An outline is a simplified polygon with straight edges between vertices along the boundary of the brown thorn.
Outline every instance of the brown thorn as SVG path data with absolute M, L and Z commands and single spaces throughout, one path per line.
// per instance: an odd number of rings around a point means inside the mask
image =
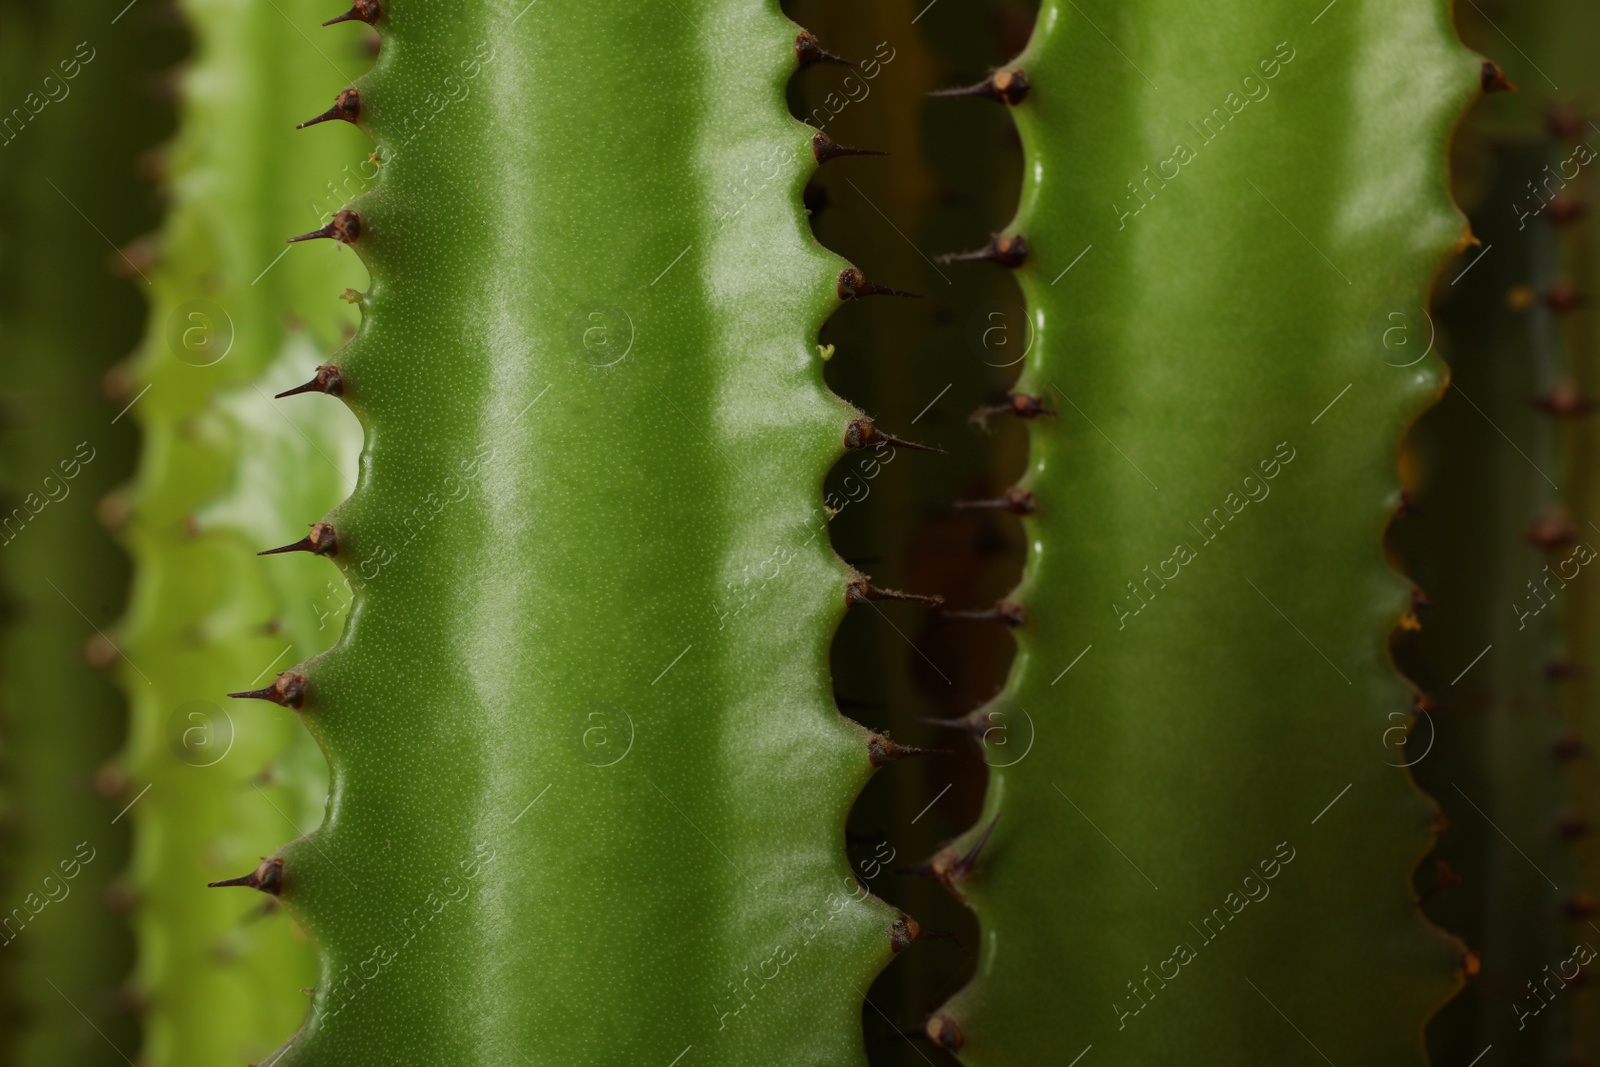
M 1591 894 L 1582 890 L 1573 893 L 1567 900 L 1565 904 L 1565 910 L 1568 916 L 1575 920 L 1582 920 L 1593 914 L 1595 910 L 1595 900 Z
M 248 874 L 237 878 L 208 883 L 210 888 L 239 886 L 253 888 L 277 897 L 281 892 L 283 880 L 283 860 L 279 858 L 264 859 L 258 867 Z
M 353 0 L 353 7 L 345 13 L 323 23 L 323 27 L 330 26 L 348 21 L 359 21 L 372 25 L 376 24 L 382 13 L 379 0 Z
M 1017 628 L 1025 625 L 1026 617 L 1023 607 L 1013 602 L 999 599 L 992 608 L 981 610 L 946 610 L 941 613 L 946 618 L 986 622 L 998 622 L 1012 628 Z
M 1565 281 L 1556 281 L 1545 294 L 1544 301 L 1547 307 L 1555 314 L 1567 314 L 1587 302 L 1585 298 L 1581 297 L 1570 283 Z
M 1575 543 L 1577 532 L 1571 525 L 1562 509 L 1556 506 L 1539 517 L 1524 535 L 1525 541 L 1536 548 L 1546 551 L 1553 551 Z
M 1056 415 L 1055 411 L 1046 407 L 1044 397 L 1014 391 L 1007 393 L 1007 403 L 988 406 L 978 409 L 969 417 L 969 421 L 983 426 L 991 416 L 1010 415 L 1025 419 L 1031 419 L 1043 415 Z
M 856 148 L 839 144 L 819 130 L 812 139 L 812 148 L 815 159 L 820 164 L 842 156 L 888 156 L 889 152 Z
M 894 296 L 915 299 L 924 299 L 921 295 L 884 286 L 869 281 L 859 269 L 852 267 L 847 267 L 840 272 L 837 285 L 837 296 L 842 301 L 849 301 L 864 296 L 879 295 Z
M 1595 408 L 1595 401 L 1583 396 L 1575 383 L 1569 378 L 1564 378 L 1536 400 L 1536 405 L 1541 411 L 1556 417 L 1579 417 L 1587 414 Z
M 1484 93 L 1488 93 L 1500 91 L 1517 91 L 1517 86 L 1508 80 L 1499 66 L 1492 61 L 1486 60 L 1482 63 L 1481 74 L 1481 88 Z
M 983 82 L 971 86 L 930 92 L 931 97 L 953 97 L 980 96 L 1013 106 L 1022 102 L 1031 90 L 1031 84 L 1023 71 L 1002 69 L 995 72 Z
M 1414 904 L 1421 905 L 1431 897 L 1441 894 L 1450 887 L 1462 883 L 1462 878 L 1453 871 L 1445 861 L 1441 860 L 1436 863 L 1436 879 L 1433 885 L 1414 897 Z
M 1586 836 L 1591 832 L 1592 826 L 1588 819 L 1580 814 L 1568 814 L 1557 821 L 1556 828 L 1557 836 L 1566 841 L 1574 841 Z
M 296 126 L 297 131 L 326 121 L 341 120 L 355 124 L 359 121 L 361 107 L 359 90 L 352 86 L 339 93 L 334 104 L 325 112 Z
M 797 35 L 795 49 L 799 67 L 803 68 L 819 63 L 829 63 L 855 68 L 857 63 L 832 54 L 822 49 L 817 38 L 809 32 L 803 30 Z
M 960 1026 L 951 1016 L 943 1013 L 933 1013 L 926 1022 L 924 1029 L 928 1039 L 936 1046 L 950 1053 L 960 1052 L 964 1044 L 964 1035 Z
M 882 589 L 871 585 L 868 578 L 861 575 L 847 582 L 846 593 L 847 605 L 857 605 L 880 600 L 890 600 L 916 603 L 931 607 L 940 607 L 943 603 L 943 597 L 913 594 L 889 589 Z
M 885 735 L 873 734 L 869 737 L 867 746 L 870 764 L 877 769 L 899 760 L 922 755 L 935 754 L 941 750 L 924 749 L 898 744 Z
M 300 551 L 305 551 L 321 556 L 331 557 L 337 555 L 338 547 L 337 536 L 333 526 L 325 522 L 319 522 L 312 525 L 308 536 L 295 543 L 277 548 L 258 552 L 258 556 L 262 556 Z
M 337 397 L 342 396 L 343 390 L 342 376 L 337 366 L 333 365 L 317 366 L 315 376 L 307 383 L 274 395 L 278 399 L 310 392 L 318 392 Z
M 845 447 L 854 451 L 886 444 L 892 447 L 943 454 L 947 454 L 945 449 L 920 444 L 900 439 L 877 430 L 871 417 L 867 416 L 859 416 L 847 425 L 845 436 Z
M 1004 236 L 996 234 L 983 249 L 971 252 L 947 254 L 939 257 L 940 262 L 947 263 L 988 261 L 996 263 L 1009 269 L 1017 269 L 1026 262 L 1029 252 L 1028 242 L 1023 235 Z
M 1551 746 L 1552 756 L 1559 761 L 1566 761 L 1576 759 L 1583 755 L 1586 750 L 1581 739 L 1569 734 L 1557 739 Z
M 293 671 L 287 671 L 279 674 L 272 685 L 258 690 L 232 693 L 227 694 L 230 698 L 268 700 L 283 706 L 297 709 L 301 707 L 304 701 L 306 686 L 306 676 Z
M 1463 979 L 1477 976 L 1481 971 L 1482 967 L 1481 958 L 1478 952 L 1469 950 L 1460 959 L 1460 975 Z
M 960 501 L 955 502 L 954 507 L 958 510 L 967 510 L 986 509 L 1003 510 L 1019 516 L 1033 514 L 1037 509 L 1037 502 L 1033 492 L 1016 488 L 1007 489 L 1005 496 L 999 499 Z
M 360 216 L 352 210 L 342 209 L 334 214 L 330 222 L 318 230 L 289 238 L 285 243 L 294 243 L 323 238 L 334 239 L 346 244 L 353 244 L 360 236 L 362 226 Z
M 1568 225 L 1582 219 L 1587 213 L 1586 205 L 1573 197 L 1558 194 L 1551 202 L 1548 209 L 1547 218 L 1553 225 L 1560 226 Z

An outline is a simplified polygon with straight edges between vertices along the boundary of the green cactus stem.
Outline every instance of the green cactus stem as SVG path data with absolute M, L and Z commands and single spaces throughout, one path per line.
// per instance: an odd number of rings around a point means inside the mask
M 800 192 L 816 164 L 815 132 L 787 114 L 782 94 L 809 42 L 771 3 L 711 0 L 629 9 L 559 0 L 519 5 L 362 1 L 343 22 L 372 21 L 385 41 L 375 69 L 358 81 L 359 121 L 383 162 L 375 187 L 310 235 L 351 244 L 372 272 L 357 337 L 336 355 L 342 398 L 366 428 L 358 489 L 328 516 L 317 543 L 356 590 L 345 631 L 335 648 L 241 691 L 295 709 L 327 753 L 332 783 L 324 825 L 228 882 L 274 893 L 318 941 L 322 961 L 309 1017 L 274 1064 L 516 1063 L 531 1055 L 563 1063 L 860 1063 L 862 991 L 913 929 L 851 877 L 842 834 L 851 801 L 877 764 L 904 751 L 842 718 L 829 696 L 828 641 L 848 605 L 886 595 L 831 554 L 821 499 L 822 477 L 847 446 L 905 445 L 824 388 L 816 332 L 842 300 L 896 292 L 820 248 L 807 228 Z M 731 197 L 727 181 L 747 168 L 758 177 Z M 234 714 L 276 714 L 258 703 Z
M 115 247 L 152 224 L 155 206 L 136 173 L 135 160 L 163 134 L 170 113 L 149 97 L 150 84 L 177 47 L 170 30 L 140 15 L 113 29 L 97 8 L 8 2 L 0 5 L 0 82 L 6 109 L 0 116 L 0 274 L 0 389 L 5 393 L 0 452 L 5 498 L 0 510 L 0 578 L 7 603 L 0 639 L 0 699 L 4 719 L 5 877 L 0 892 L 0 963 L 4 992 L 0 1062 L 71 1067 L 118 1064 L 137 1050 L 137 1007 L 122 988 L 133 963 L 120 876 L 127 857 L 129 828 L 115 772 L 101 767 L 123 739 L 125 707 L 112 682 L 87 664 L 108 667 L 120 654 L 106 634 L 124 600 L 128 566 L 96 516 L 96 503 L 127 472 L 133 425 L 101 387 L 102 375 L 135 344 L 143 314 L 140 252 Z M 142 100 L 138 116 L 120 118 L 113 103 L 133 96 Z
M 314 559 L 293 557 L 265 569 L 255 553 L 305 535 L 305 518 L 337 503 L 354 484 L 359 428 L 314 407 L 284 407 L 271 395 L 301 384 L 355 326 L 354 309 L 329 298 L 364 275 L 353 254 L 330 247 L 283 249 L 282 234 L 326 220 L 373 172 L 358 131 L 326 130 L 310 141 L 293 127 L 370 60 L 356 36 L 307 43 L 325 14 L 306 0 L 198 0 L 184 5 L 195 48 L 182 77 L 182 132 L 166 155 L 173 206 L 160 236 L 149 329 L 132 374 L 144 438 L 137 483 L 110 503 L 129 514 L 123 536 L 138 566 L 132 601 L 117 638 L 140 671 L 123 670 L 134 722 L 123 758 L 137 833 L 130 880 L 137 898 L 138 987 L 146 1009 L 143 1061 L 157 1067 L 262 1062 L 303 1017 L 316 973 L 314 947 L 279 908 L 215 893 L 205 887 L 259 861 L 283 836 L 316 827 L 326 793 L 326 764 L 292 716 L 229 706 L 223 692 L 329 647 L 343 623 L 349 596 Z
M 1410 874 L 1430 844 L 1432 807 L 1382 744 L 1412 696 L 1388 660 L 1387 637 L 1408 604 L 1409 586 L 1385 561 L 1381 539 L 1400 498 L 1395 458 L 1404 430 L 1441 388 L 1437 355 L 1396 367 L 1382 344 L 1391 311 L 1420 331 L 1430 278 L 1464 229 L 1447 195 L 1446 148 L 1452 119 L 1479 87 L 1480 63 L 1455 40 L 1444 1 L 1189 5 L 1169 1 L 1046 3 L 1023 55 L 969 91 L 1010 105 L 1028 155 L 1020 211 L 1004 236 L 1026 238 L 1027 258 L 1017 269 L 1036 335 L 1016 391 L 1038 399 L 1028 473 L 1018 487 L 1031 554 L 1015 600 L 1024 614 L 1008 686 L 967 724 L 992 743 L 1003 726 L 1008 766 L 993 767 L 985 817 L 926 868 L 973 904 L 984 934 L 977 978 L 927 1023 L 928 1036 L 972 1065 L 1072 1062 L 1080 1054 L 1132 1063 L 1174 1062 L 1199 1050 L 1224 1063 L 1420 1063 L 1423 1023 L 1456 989 L 1461 947 L 1428 925 L 1416 908 Z

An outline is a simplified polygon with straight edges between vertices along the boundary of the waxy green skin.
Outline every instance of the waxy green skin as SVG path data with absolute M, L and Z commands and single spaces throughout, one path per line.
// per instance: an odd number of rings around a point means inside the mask
M 0 77 L 8 126 L 0 142 L 0 383 L 6 413 L 0 433 L 0 473 L 5 499 L 0 514 L 0 585 L 6 605 L 0 640 L 0 701 L 4 718 L 5 871 L 0 896 L 0 959 L 4 990 L 0 1063 L 62 1067 L 120 1064 L 137 1048 L 137 1020 L 121 994 L 133 957 L 127 919 L 110 908 L 111 890 L 127 859 L 129 823 L 116 817 L 125 802 L 96 792 L 96 772 L 122 741 L 126 710 L 113 682 L 85 661 L 85 645 L 110 626 L 126 596 L 127 564 L 96 517 L 96 502 L 129 471 L 133 429 L 101 387 L 101 377 L 136 341 L 143 312 L 139 278 L 106 242 L 128 240 L 153 222 L 154 207 L 133 169 L 136 158 L 163 133 L 165 110 L 146 96 L 138 117 L 116 116 L 116 103 L 139 95 L 173 47 L 165 31 L 138 17 L 113 30 L 97 5 L 0 4 Z
M 865 737 L 832 704 L 826 658 L 851 574 L 829 549 L 819 490 L 854 412 L 824 389 L 815 339 L 845 264 L 815 243 L 800 205 L 812 134 L 783 107 L 797 30 L 771 2 L 700 0 L 656 7 L 546 0 L 534 6 L 396 1 L 385 6 L 379 64 L 361 83 L 363 123 L 385 161 L 375 189 L 359 199 L 359 253 L 372 272 L 359 336 L 337 355 L 348 402 L 367 430 L 358 490 L 330 516 L 357 600 L 338 646 L 306 664 L 304 719 L 328 755 L 332 787 L 323 827 L 283 849 L 282 901 L 317 939 L 323 962 L 309 1020 L 275 1064 L 672 1063 L 860 1063 L 862 992 L 889 956 L 891 911 L 855 885 L 844 857 L 843 826 L 851 800 L 871 772 Z M 742 195 L 729 190 L 746 164 L 771 176 Z
M 131 873 L 140 953 L 136 982 L 145 1005 L 142 1062 L 169 1067 L 262 1062 L 303 1017 L 315 970 L 315 948 L 280 909 L 263 915 L 265 901 L 205 888 L 255 864 L 287 835 L 316 826 L 326 792 L 325 763 L 290 712 L 267 705 L 240 707 L 221 695 L 333 643 L 349 593 L 328 586 L 329 569 L 306 556 L 275 557 L 269 569 L 254 553 L 304 537 L 306 516 L 337 503 L 353 484 L 360 430 L 332 408 L 283 407 L 270 396 L 305 381 L 355 324 L 354 311 L 330 297 L 364 274 L 348 249 L 294 247 L 278 262 L 284 232 L 313 228 L 344 199 L 329 200 L 325 182 L 359 181 L 366 144 L 358 132 L 341 125 L 311 140 L 293 126 L 324 109 L 339 68 L 354 76 L 369 64 L 356 39 L 319 41 L 326 61 L 305 40 L 327 13 L 310 0 L 194 0 L 183 5 L 194 47 L 182 73 L 182 131 L 169 152 L 170 212 L 161 234 L 147 337 L 134 369 L 142 447 L 125 540 L 137 566 L 132 598 L 117 639 L 137 668 L 121 672 L 134 717 L 122 763 L 131 782 L 127 800 L 148 787 L 128 815 L 138 829 Z
M 1322 13 L 1301 4 L 1063 3 L 1047 1 L 1021 67 L 1034 88 L 1014 111 L 1030 162 L 1014 232 L 1027 235 L 1033 255 L 1019 273 L 1036 332 L 1020 387 L 1045 396 L 1061 414 L 1034 422 L 1026 487 L 1038 495 L 1028 566 L 1015 598 L 1029 611 L 1009 685 L 991 707 L 1006 730 L 1005 763 L 1030 740 L 1028 755 L 992 772 L 984 827 L 999 817 L 973 878 L 958 887 L 974 905 L 985 935 L 977 978 L 944 1009 L 964 1031 L 963 1063 L 1067 1062 L 1082 1051 L 1115 1062 L 1301 1063 L 1325 1056 L 1335 1063 L 1419 1064 L 1423 1022 L 1452 993 L 1460 947 L 1426 924 L 1413 906 L 1410 873 L 1429 845 L 1431 805 L 1393 761 L 1383 735 L 1409 712 L 1410 693 L 1388 661 L 1386 639 L 1407 604 L 1408 584 L 1385 563 L 1381 539 L 1398 503 L 1397 447 L 1407 426 L 1434 398 L 1443 377 L 1436 355 L 1401 369 L 1384 362 L 1383 314 L 1398 303 L 1416 308 L 1463 224 L 1447 197 L 1445 150 L 1453 117 L 1478 89 L 1479 62 L 1456 42 L 1442 1 L 1343 2 Z M 1184 141 L 1195 154 L 1119 229 L 1130 180 L 1153 173 Z M 1233 94 L 1240 103 L 1211 143 L 1190 127 Z M 1193 552 L 1139 598 L 1126 586 L 1174 557 L 1177 544 Z M 1211 941 L 1198 928 L 1216 907 L 1231 918 Z M 1227 525 L 1209 541 L 1197 528 L 1216 507 Z

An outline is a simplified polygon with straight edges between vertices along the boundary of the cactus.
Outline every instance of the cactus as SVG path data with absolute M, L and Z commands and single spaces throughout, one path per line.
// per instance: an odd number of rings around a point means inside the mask
M 378 63 L 334 108 L 371 135 L 382 167 L 372 189 L 309 235 L 352 245 L 372 273 L 357 337 L 332 357 L 341 397 L 366 428 L 359 487 L 298 545 L 335 563 L 356 592 L 343 636 L 332 649 L 237 694 L 292 707 L 325 750 L 331 774 L 325 823 L 228 883 L 274 894 L 319 943 L 321 965 L 308 1019 L 273 1063 L 514 1062 L 531 1052 L 567 1064 L 654 1061 L 801 1063 L 860 1061 L 862 990 L 918 927 L 869 895 L 846 867 L 842 828 L 851 800 L 874 769 L 906 750 L 843 719 L 829 698 L 828 639 L 848 605 L 887 595 L 830 552 L 820 491 L 825 470 L 848 447 L 905 446 L 824 389 L 815 332 L 842 300 L 892 292 L 817 246 L 799 201 L 816 159 L 837 154 L 782 107 L 785 80 L 820 48 L 769 4 L 714 0 L 626 10 L 574 3 L 429 5 L 362 0 L 339 22 L 373 22 L 385 39 Z M 323 397 L 288 402 L 337 416 Z
M 1408 584 L 1387 566 L 1380 541 L 1399 500 L 1395 455 L 1404 430 L 1440 389 L 1439 358 L 1386 360 L 1385 329 L 1419 329 L 1429 279 L 1464 228 L 1446 193 L 1446 142 L 1453 117 L 1479 85 L 1480 63 L 1456 41 L 1441 0 L 1300 5 L 1044 2 L 1033 39 L 1018 59 L 969 91 L 1011 104 L 1029 158 L 1019 213 L 989 254 L 1017 270 L 1037 335 L 1016 390 L 1032 431 L 1029 471 L 1009 501 L 1024 517 L 1031 555 L 1016 595 L 1019 653 L 1005 691 L 959 725 L 1017 752 L 992 770 L 985 816 L 925 868 L 973 904 L 984 934 L 977 978 L 927 1022 L 928 1036 L 972 1065 L 1075 1061 L 1091 1048 L 1125 1062 L 1164 1062 L 1199 1047 L 1223 1063 L 1418 1063 L 1424 1022 L 1457 987 L 1460 947 L 1420 918 L 1408 876 L 1429 845 L 1431 805 L 1403 771 L 1385 765 L 1384 733 L 1407 713 L 1410 694 L 1388 661 L 1386 639 L 1407 604 Z
M 360 265 L 344 250 L 325 247 L 282 250 L 281 232 L 331 216 L 363 172 L 362 138 L 355 131 L 329 132 L 309 143 L 292 127 L 339 82 L 333 66 L 357 74 L 370 62 L 357 40 L 323 42 L 321 57 L 303 35 L 321 20 L 308 0 L 195 0 L 184 5 L 195 47 L 182 78 L 183 133 L 166 152 L 173 206 L 160 237 L 147 339 L 130 376 L 144 442 L 137 483 L 109 503 L 127 516 L 123 535 L 139 569 L 119 641 L 140 670 L 122 672 L 133 717 L 123 758 L 137 836 L 131 873 L 140 956 L 136 982 L 146 1009 L 143 1061 L 159 1067 L 262 1061 L 306 1013 L 302 989 L 315 983 L 314 948 L 279 909 L 210 892 L 205 886 L 257 861 L 283 836 L 315 827 L 326 791 L 326 768 L 314 744 L 290 715 L 219 706 L 234 683 L 327 648 L 337 634 L 347 596 L 312 559 L 292 559 L 264 569 L 254 553 L 304 535 L 303 515 L 334 505 L 352 485 L 360 437 L 354 424 L 275 404 L 270 395 L 294 386 L 355 325 L 355 314 L 329 296 L 361 279 Z
M 113 683 L 84 662 L 107 665 L 119 655 L 107 635 L 126 588 L 127 565 L 96 518 L 96 502 L 127 470 L 132 424 L 101 388 L 101 375 L 135 343 L 142 316 L 140 256 L 113 246 L 151 225 L 155 210 L 135 171 L 135 158 L 161 135 L 170 115 L 148 93 L 157 68 L 176 51 L 172 31 L 139 13 L 110 28 L 110 15 L 86 5 L 0 4 L 0 83 L 7 111 L 0 113 L 0 239 L 5 243 L 0 261 L 0 389 L 5 393 L 0 453 L 6 501 L 0 511 L 0 577 L 6 602 L 0 659 L 3 664 L 5 873 L 0 902 L 0 960 L 5 998 L 0 1057 L 6 1064 L 117 1065 L 136 1050 L 137 1021 L 121 988 L 132 965 L 131 939 L 115 882 L 126 859 L 129 824 L 122 801 L 102 795 L 114 776 L 96 772 L 122 741 L 125 712 Z M 136 116 L 120 116 L 113 103 L 132 95 L 143 100 Z
M 1584 7 L 1556 1 L 1537 5 L 1494 5 L 1463 11 L 1462 34 L 1507 66 L 1497 84 L 1520 91 L 1492 96 L 1474 112 L 1465 154 L 1475 230 L 1485 245 L 1458 269 L 1460 297 L 1444 305 L 1444 329 L 1454 337 L 1453 374 L 1480 411 L 1460 402 L 1426 426 L 1440 484 L 1418 501 L 1426 513 L 1409 554 L 1439 572 L 1439 634 L 1424 633 L 1416 656 L 1436 677 L 1440 753 L 1426 770 L 1450 820 L 1439 855 L 1463 884 L 1435 908 L 1440 921 L 1463 934 L 1481 959 L 1481 974 L 1429 1032 L 1438 1062 L 1476 1057 L 1490 1045 L 1517 1062 L 1554 1065 L 1586 1061 L 1600 1052 L 1591 1002 L 1570 987 L 1593 959 L 1594 813 L 1587 753 L 1593 747 L 1594 596 L 1586 572 L 1594 554 L 1592 399 L 1597 393 L 1593 314 L 1578 294 L 1593 292 L 1594 228 L 1584 210 L 1592 198 L 1596 138 L 1590 126 L 1596 22 Z M 1486 417 L 1505 435 L 1479 442 Z M 1482 659 L 1459 685 L 1450 681 L 1475 656 Z

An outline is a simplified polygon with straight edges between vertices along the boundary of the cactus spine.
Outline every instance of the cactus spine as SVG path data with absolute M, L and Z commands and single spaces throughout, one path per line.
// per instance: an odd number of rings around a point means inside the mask
M 307 43 L 324 15 L 308 0 L 194 0 L 183 5 L 193 33 L 193 52 L 182 77 L 183 132 L 167 152 L 172 208 L 161 235 L 150 323 L 133 374 L 143 445 L 137 484 L 111 504 L 130 512 L 124 536 L 139 569 L 120 641 L 140 670 L 122 672 L 134 717 L 124 759 L 137 834 L 131 881 L 137 897 L 138 983 L 146 1009 L 143 1059 L 155 1067 L 260 1062 L 304 1016 L 316 969 L 313 947 L 274 903 L 221 895 L 205 887 L 257 862 L 285 836 L 319 823 L 327 774 L 317 749 L 288 712 L 225 706 L 224 692 L 329 646 L 343 621 L 345 595 L 313 559 L 292 557 L 265 569 L 254 554 L 305 535 L 305 516 L 336 504 L 352 485 L 360 436 L 355 425 L 309 408 L 278 409 L 270 396 L 302 382 L 355 325 L 355 312 L 329 297 L 363 276 L 349 251 L 327 247 L 283 249 L 282 233 L 318 224 L 360 189 L 365 144 L 355 130 L 327 131 L 310 144 L 292 127 L 368 63 L 356 38 Z
M 336 355 L 344 400 L 366 428 L 359 488 L 324 520 L 329 555 L 356 591 L 345 634 L 329 653 L 289 666 L 255 695 L 295 709 L 327 753 L 332 786 L 326 822 L 234 881 L 278 895 L 317 940 L 322 959 L 310 1016 L 276 1064 L 513 1063 L 530 1054 L 573 1065 L 694 1057 L 696 1063 L 859 1063 L 861 996 L 908 928 L 850 877 L 841 837 L 850 802 L 874 767 L 897 752 L 839 716 L 829 696 L 828 641 L 848 603 L 881 595 L 829 551 L 820 495 L 822 476 L 844 448 L 876 445 L 884 433 L 824 389 L 815 332 L 841 300 L 888 292 L 814 243 L 799 203 L 818 146 L 783 106 L 783 89 L 807 43 L 771 3 L 710 0 L 630 10 L 557 0 L 521 5 L 361 1 L 345 20 L 374 22 L 384 46 L 351 111 L 384 161 L 374 187 L 313 235 L 352 244 L 372 273 L 357 337 Z M 755 179 L 730 192 L 728 177 L 748 171 Z
M 1012 105 L 1028 158 L 1020 210 L 1007 235 L 1026 239 L 1026 262 L 1017 269 L 1037 335 L 1018 388 L 1048 411 L 1031 421 L 1029 561 L 1015 599 L 1026 613 L 1009 685 L 970 725 L 1032 740 L 1027 755 L 991 772 L 988 808 L 979 824 L 929 866 L 974 906 L 984 933 L 978 977 L 928 1024 L 929 1036 L 973 1065 L 1069 1061 L 1092 1045 L 1128 1062 L 1162 1062 L 1197 1046 L 1230 1063 L 1287 1063 L 1322 1055 L 1335 1062 L 1418 1063 L 1423 1022 L 1453 992 L 1459 947 L 1427 926 L 1415 909 L 1408 875 L 1429 845 L 1431 806 L 1402 771 L 1385 765 L 1384 733 L 1411 702 L 1387 658 L 1386 638 L 1406 605 L 1407 585 L 1385 562 L 1380 541 L 1399 500 L 1394 457 L 1403 432 L 1441 385 L 1436 355 L 1402 367 L 1385 362 L 1381 336 L 1391 309 L 1419 329 L 1429 279 L 1463 228 L 1446 195 L 1445 156 L 1450 121 L 1478 85 L 1479 63 L 1457 43 L 1441 0 L 1300 4 L 1044 3 L 1029 48 L 977 90 Z

